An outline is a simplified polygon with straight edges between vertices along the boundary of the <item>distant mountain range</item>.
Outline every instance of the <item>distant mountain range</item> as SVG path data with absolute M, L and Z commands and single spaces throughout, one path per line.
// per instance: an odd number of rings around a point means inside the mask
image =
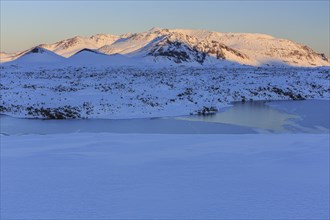
M 126 34 L 118 36 L 109 34 L 99 34 L 89 37 L 82 37 L 78 36 L 51 44 L 42 44 L 35 47 L 19 53 L 10 54 L 1 52 L 0 57 L 0 61 L 4 63 L 21 65 L 28 64 L 40 64 L 89 65 L 129 65 L 152 64 L 173 65 L 177 64 L 184 65 L 236 65 L 269 66 L 279 65 L 309 67 L 318 66 L 330 66 L 329 59 L 323 54 L 319 54 L 307 46 L 288 40 L 275 38 L 271 36 L 262 34 L 232 33 L 224 33 L 201 30 L 168 29 L 154 28 L 150 30 L 142 33 Z

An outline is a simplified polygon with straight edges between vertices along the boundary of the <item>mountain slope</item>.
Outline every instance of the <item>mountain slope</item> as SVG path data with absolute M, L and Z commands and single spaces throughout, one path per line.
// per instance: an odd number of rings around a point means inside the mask
M 114 35 L 108 34 L 98 34 L 90 37 L 84 37 L 78 36 L 51 44 L 43 44 L 39 45 L 39 46 L 48 50 L 50 50 L 62 56 L 67 57 L 68 57 L 85 48 L 92 49 L 97 49 L 105 45 L 111 44 L 116 41 L 119 37 Z
M 158 38 L 156 42 L 143 48 L 136 53 L 140 53 L 144 51 L 145 55 L 148 56 L 156 57 L 155 61 L 158 61 L 160 57 L 170 60 L 176 63 L 196 62 L 202 65 L 206 64 L 210 64 L 225 63 L 219 61 L 229 61 L 237 63 L 249 58 L 247 56 L 216 41 L 206 42 L 205 40 L 201 41 L 194 37 L 182 38 L 182 36 L 176 34 L 172 34 L 162 38 Z
M 228 33 L 224 34 L 218 34 L 210 35 L 209 39 L 214 37 L 229 47 L 237 50 L 249 56 L 251 61 L 254 61 L 250 64 L 255 65 L 261 65 L 269 63 L 270 64 L 274 62 L 283 63 L 290 65 L 297 66 L 318 66 L 329 65 L 329 61 L 324 54 L 319 54 L 314 51 L 306 45 L 301 44 L 288 40 L 275 38 L 268 35 L 258 34 L 233 34 Z
M 0 52 L 0 63 L 8 62 L 16 59 L 20 56 L 27 52 L 29 50 L 25 50 L 27 51 L 12 53 Z

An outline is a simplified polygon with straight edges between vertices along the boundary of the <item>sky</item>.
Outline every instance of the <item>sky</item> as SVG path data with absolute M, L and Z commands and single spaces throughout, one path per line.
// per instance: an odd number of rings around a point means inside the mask
M 165 1 L 65 1 L 22 1 L 1 0 L 1 51 L 10 52 L 21 51 L 42 43 L 51 43 L 75 36 L 89 36 L 99 33 L 118 34 L 140 32 L 147 31 L 153 27 L 170 28 L 201 29 L 222 32 L 264 33 L 275 37 L 289 39 L 309 46 L 320 53 L 325 53 L 329 58 L 329 28 L 329 6 L 329 0 L 307 0 L 302 1 L 296 0 L 289 1 L 285 0 L 269 1 L 178 1 L 171 0 Z

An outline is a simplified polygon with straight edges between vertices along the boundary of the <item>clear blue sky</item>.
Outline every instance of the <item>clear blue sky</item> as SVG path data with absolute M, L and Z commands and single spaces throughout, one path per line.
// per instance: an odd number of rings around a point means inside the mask
M 121 34 L 128 32 L 138 32 L 145 31 L 153 27 L 199 29 L 204 29 L 222 32 L 244 32 L 269 34 L 277 37 L 290 39 L 310 46 L 317 51 L 329 55 L 329 1 L 316 0 L 312 1 L 120 1 L 5 1 L 1 0 L 1 51 L 20 51 L 41 43 L 51 43 L 78 35 L 87 36 L 99 33 Z

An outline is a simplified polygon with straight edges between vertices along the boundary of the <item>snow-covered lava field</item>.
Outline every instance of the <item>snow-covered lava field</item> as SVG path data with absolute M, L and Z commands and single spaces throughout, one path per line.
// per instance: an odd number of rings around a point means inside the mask
M 185 66 L 167 67 L 108 67 L 98 68 L 94 67 L 36 68 L 21 68 L 13 66 L 1 66 L 1 82 L 0 86 L 1 94 L 0 113 L 18 117 L 59 119 L 66 118 L 128 118 L 151 117 L 198 114 L 205 114 L 216 111 L 234 101 L 273 100 L 330 99 L 330 78 L 329 67 L 308 68 L 280 67 L 273 68 L 255 67 L 222 68 L 216 67 L 189 67 Z

